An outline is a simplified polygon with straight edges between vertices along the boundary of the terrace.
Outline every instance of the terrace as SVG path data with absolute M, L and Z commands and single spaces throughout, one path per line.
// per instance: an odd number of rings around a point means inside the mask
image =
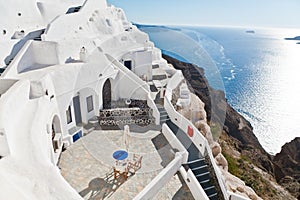
M 142 129 L 139 132 L 137 127 L 131 126 L 129 134 L 125 134 L 123 130 L 102 130 L 99 125 L 95 130 L 79 140 L 65 151 L 61 155 L 59 166 L 64 177 L 75 190 L 85 199 L 133 199 L 174 159 L 176 150 L 172 148 L 162 133 L 155 127 L 148 126 L 148 130 Z M 194 199 L 179 173 L 177 173 L 171 179 L 156 195 L 154 199 Z M 136 155 L 142 158 L 141 167 L 134 172 L 129 171 L 125 178 L 121 176 L 115 177 L 113 169 L 117 161 L 112 156 L 116 150 L 126 150 L 128 153 L 128 161 L 132 160 Z

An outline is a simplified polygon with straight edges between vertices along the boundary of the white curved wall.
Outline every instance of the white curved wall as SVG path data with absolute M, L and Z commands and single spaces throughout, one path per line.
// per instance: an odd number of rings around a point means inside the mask
M 9 155 L 1 159 L 0 166 L 1 170 L 0 175 L 1 180 L 0 185 L 1 191 L 0 195 L 1 199 L 6 199 L 9 194 L 1 190 L 9 185 L 9 190 L 21 191 L 22 195 L 17 192 L 15 195 L 30 199 L 40 199 L 41 196 L 45 197 L 61 199 L 67 195 L 71 198 L 80 199 L 78 194 L 63 180 L 59 172 L 51 162 L 51 151 L 52 147 L 49 141 L 49 136 L 51 139 L 51 134 L 47 132 L 47 124 L 52 123 L 52 116 L 58 113 L 56 101 L 51 100 L 46 94 L 44 97 L 32 100 L 29 100 L 30 85 L 30 81 L 19 81 L 14 85 L 1 97 L 0 102 L 1 111 L 0 114 L 0 129 L 3 130 L 7 137 L 8 144 L 10 151 Z M 59 193 L 52 194 L 55 191 Z M 7 179 L 8 182 L 2 181 Z M 47 187 L 51 184 L 51 188 Z

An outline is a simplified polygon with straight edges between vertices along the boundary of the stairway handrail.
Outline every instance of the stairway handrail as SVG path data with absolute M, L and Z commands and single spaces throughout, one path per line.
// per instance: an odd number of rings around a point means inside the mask
M 182 80 L 184 80 L 182 73 L 178 73 L 176 72 L 170 80 L 166 89 L 166 94 L 164 98 L 164 106 L 169 116 L 171 121 L 183 130 L 187 130 L 188 126 L 189 127 L 193 129 L 194 134 L 190 139 L 203 155 L 207 154 L 211 162 L 218 181 L 218 183 L 224 196 L 225 200 L 228 200 L 229 198 L 227 191 L 225 187 L 225 182 L 223 178 L 221 176 L 221 172 L 216 163 L 214 158 L 207 140 L 194 125 L 192 122 L 176 111 L 174 107 L 171 102 L 173 90 L 177 87 Z M 169 84 L 170 83 L 172 83 L 172 85 Z

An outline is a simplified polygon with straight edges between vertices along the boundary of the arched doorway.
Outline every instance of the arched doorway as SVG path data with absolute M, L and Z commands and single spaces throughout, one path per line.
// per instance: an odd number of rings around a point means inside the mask
M 111 107 L 111 83 L 109 79 L 107 79 L 104 84 L 102 93 L 103 105 L 103 109 L 110 109 Z
M 62 143 L 61 133 L 62 133 L 61 129 L 61 125 L 59 117 L 56 115 L 55 115 L 52 121 L 51 129 L 51 133 L 52 143 L 54 151 L 55 152 L 61 147 Z

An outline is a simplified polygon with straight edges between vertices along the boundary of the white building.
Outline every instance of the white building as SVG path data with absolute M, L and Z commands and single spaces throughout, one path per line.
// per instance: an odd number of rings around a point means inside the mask
M 124 100 L 145 100 L 152 110 L 156 125 L 160 123 L 160 115 L 148 83 L 152 81 L 154 76 L 153 65 L 159 65 L 160 69 L 168 68 L 166 61 L 162 59 L 160 50 L 155 48 L 147 35 L 128 22 L 122 10 L 107 4 L 105 0 L 57 0 L 53 1 L 41 0 L 27 0 L 25 4 L 22 0 L 0 1 L 1 12 L 0 57 L 1 76 L 0 82 L 0 199 L 81 199 L 80 195 L 62 177 L 56 165 L 63 147 L 67 147 L 83 136 L 82 124 L 87 124 L 89 120 L 99 115 L 99 110 L 109 108 L 111 101 Z M 176 71 L 168 69 L 174 74 Z

